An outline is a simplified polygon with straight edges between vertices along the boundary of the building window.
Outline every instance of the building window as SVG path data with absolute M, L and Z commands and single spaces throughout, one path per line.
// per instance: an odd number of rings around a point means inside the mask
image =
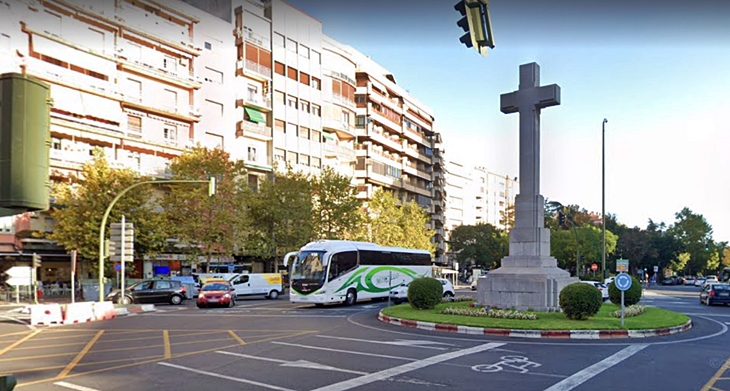
M 316 142 L 320 142 L 321 140 L 320 135 L 322 134 L 318 131 L 313 129 L 311 131 L 311 140 L 315 141 Z
M 277 148 L 274 152 L 274 157 L 275 161 L 280 162 L 286 161 L 285 160 L 285 151 Z
M 177 71 L 177 60 L 173 57 L 168 56 L 164 56 L 163 61 L 163 69 L 169 72 L 175 73 L 176 75 Z
M 248 147 L 248 154 L 247 156 L 249 161 L 253 161 L 253 162 L 257 161 L 256 156 L 256 148 L 254 147 Z
M 130 96 L 137 99 L 137 100 L 141 100 L 142 94 L 142 85 L 141 81 L 132 79 L 127 79 L 127 83 L 129 87 L 127 91 L 129 92 Z
M 279 62 L 275 62 L 274 67 L 275 73 L 283 76 L 285 73 L 285 68 L 284 64 Z
M 307 46 L 303 45 L 300 45 L 299 52 L 300 56 L 301 56 L 308 59 L 310 58 L 310 50 Z
M 223 72 L 207 67 L 205 67 L 204 81 L 209 82 L 220 84 L 223 84 L 224 80 Z
M 300 107 L 302 112 L 307 113 L 309 113 L 309 109 L 310 105 L 309 102 L 302 100 L 300 102 Z
M 131 136 L 138 138 L 141 137 L 142 131 L 142 117 L 134 115 L 127 114 L 127 121 L 128 125 L 127 127 L 128 133 L 131 133 Z
M 163 104 L 166 108 L 175 111 L 173 112 L 177 112 L 177 92 L 170 90 L 165 89 L 164 94 L 165 98 L 164 99 Z
M 0 217 L 0 233 L 6 234 L 10 234 L 14 233 L 14 224 L 15 216 L 8 216 L 4 217 Z
M 280 120 L 275 120 L 275 130 L 284 133 L 285 131 L 285 125 L 284 121 Z
M 285 39 L 283 35 L 275 32 L 273 36 L 273 43 L 278 46 L 283 47 L 285 46 Z
M 317 157 L 312 156 L 311 159 L 311 166 L 315 168 L 321 168 L 321 159 Z
M 317 116 L 317 117 L 321 117 L 321 107 L 317 105 L 313 104 L 311 106 L 311 114 Z
M 296 136 L 298 133 L 298 126 L 292 123 L 286 123 L 286 133 L 292 135 L 292 136 Z
M 356 115 L 356 127 L 363 128 L 366 126 L 367 120 L 366 116 L 362 115 L 358 115 L 357 117 Z
M 163 137 L 166 142 L 176 142 L 177 140 L 177 127 L 173 125 L 166 124 L 163 129 Z
M 321 90 L 321 83 L 320 79 L 316 78 L 317 77 L 312 77 L 311 80 L 311 87 L 317 90 Z
M 249 100 L 256 100 L 256 99 L 258 96 L 258 86 L 249 84 L 247 87 L 248 97 Z
M 299 158 L 300 165 L 301 164 L 305 166 L 309 166 L 310 164 L 310 156 L 308 155 L 301 154 Z
M 287 38 L 286 45 L 287 50 L 288 50 L 294 53 L 297 53 L 297 42 L 289 38 Z
M 288 164 L 294 165 L 298 163 L 298 155 L 296 152 L 288 151 L 287 150 L 286 156 L 286 160 Z
M 297 81 L 298 79 L 297 75 L 297 71 L 295 68 L 289 67 L 287 69 L 287 77 L 293 80 Z
M 320 53 L 314 50 L 311 50 L 311 60 L 317 64 L 321 64 L 321 57 Z
M 283 92 L 279 91 L 275 91 L 274 94 L 274 102 L 277 104 L 285 104 L 285 96 Z
M 212 50 L 212 44 L 209 42 L 205 42 L 204 45 L 205 49 L 208 50 Z
M 345 124 L 349 125 L 350 121 L 350 113 L 346 111 L 342 111 L 342 122 Z
M 299 132 L 299 136 L 300 138 L 309 139 L 309 128 L 301 126 L 300 125 Z
M 305 85 L 309 86 L 310 84 L 310 78 L 309 74 L 302 72 L 300 72 L 299 77 L 300 82 Z
M 289 96 L 288 98 L 287 96 L 287 103 L 289 107 L 296 109 L 298 108 L 297 102 L 298 104 L 298 102 L 296 97 Z
M 257 175 L 253 174 L 249 174 L 248 177 L 248 183 L 250 188 L 254 190 L 254 191 L 258 189 L 258 183 L 259 179 Z

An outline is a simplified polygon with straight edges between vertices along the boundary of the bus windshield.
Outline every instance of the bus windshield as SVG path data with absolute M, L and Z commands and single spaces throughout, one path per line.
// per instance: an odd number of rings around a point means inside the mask
M 326 276 L 326 265 L 323 259 L 325 251 L 302 251 L 294 259 L 291 269 L 291 283 L 299 292 L 310 292 L 318 289 L 324 284 L 324 280 Z

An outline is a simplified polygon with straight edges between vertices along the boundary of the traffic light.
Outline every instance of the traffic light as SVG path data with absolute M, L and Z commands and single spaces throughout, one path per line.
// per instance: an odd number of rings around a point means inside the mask
M 464 44 L 467 48 L 473 48 L 485 58 L 487 55 L 487 48 L 494 48 L 494 42 L 489 11 L 489 4 L 488 0 L 461 0 L 453 7 L 463 17 L 457 22 L 457 26 L 461 27 L 465 33 L 460 39 L 460 42 Z
M 708 251 L 709 251 L 710 247 L 710 243 L 708 240 L 705 245 L 705 250 Z
M 558 218 L 559 226 L 561 226 L 561 227 L 565 225 L 565 219 L 566 217 L 564 213 L 560 212 L 558 214 Z
M 35 252 L 32 256 L 33 267 L 36 268 L 40 268 L 42 265 L 41 257 L 37 254 Z

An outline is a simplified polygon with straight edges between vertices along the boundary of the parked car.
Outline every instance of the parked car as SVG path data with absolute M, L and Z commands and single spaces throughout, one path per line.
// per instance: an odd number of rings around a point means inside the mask
M 609 297 L 608 292 L 608 286 L 605 284 L 595 281 L 581 281 L 579 282 L 592 285 L 595 287 L 601 292 L 602 298 L 603 301 L 607 301 Z
M 685 276 L 684 279 L 684 285 L 687 286 L 694 286 L 695 284 L 696 277 L 692 276 Z
M 236 298 L 235 289 L 228 281 L 223 280 L 219 281 L 210 281 L 204 284 L 200 289 L 196 304 L 198 308 L 221 306 L 233 307 L 236 303 Z
M 180 281 L 162 279 L 160 280 L 144 280 L 136 283 L 126 288 L 122 295 L 121 290 L 114 290 L 107 295 L 105 300 L 123 304 L 150 304 L 169 303 L 175 305 L 180 305 L 187 299 L 187 293 L 185 288 Z
M 615 276 L 610 276 L 612 277 L 609 277 L 604 280 L 604 284 L 607 286 L 611 284 L 615 279 Z
M 662 285 L 681 285 L 685 283 L 684 278 L 677 276 L 672 276 L 665 278 L 661 281 Z
M 703 290 L 700 293 L 700 303 L 704 304 L 709 306 L 715 304 L 730 304 L 730 284 L 722 283 L 712 283 L 704 286 Z
M 694 281 L 694 286 L 698 287 L 702 287 L 705 285 L 706 279 L 705 277 L 697 277 Z
M 716 276 L 709 276 L 707 277 L 706 277 L 704 282 L 702 285 L 703 290 L 706 285 L 715 283 L 715 284 L 720 282 Z
M 390 291 L 390 296 L 391 300 L 393 300 L 395 304 L 399 304 L 408 300 L 407 295 L 409 283 L 407 284 L 403 284 L 395 288 Z M 441 278 L 435 278 L 443 285 L 443 298 L 452 298 L 455 296 L 455 292 L 454 288 L 452 284 L 449 280 Z

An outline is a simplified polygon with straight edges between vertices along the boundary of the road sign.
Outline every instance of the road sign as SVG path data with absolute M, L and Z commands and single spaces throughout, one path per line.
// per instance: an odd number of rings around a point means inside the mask
M 659 270 L 659 267 L 658 266 L 654 266 L 653 269 L 653 270 L 656 274 Z
M 14 286 L 30 286 L 31 284 L 31 279 L 30 277 L 24 278 L 11 277 L 5 281 L 7 285 Z
M 115 263 L 114 266 L 115 271 L 119 272 L 120 270 L 121 272 L 121 264 L 119 263 Z
M 628 272 L 629 264 L 629 260 L 625 259 L 617 259 L 616 262 L 616 272 L 620 273 L 621 272 Z
M 621 273 L 616 276 L 614 282 L 617 288 L 621 291 L 625 291 L 629 289 L 631 287 L 632 283 L 632 278 L 627 274 L 625 273 Z
M 598 265 L 595 263 L 594 262 L 591 266 L 591 270 L 594 271 L 598 270 Z
M 32 276 L 32 272 L 31 267 L 27 266 L 14 266 L 6 271 L 7 276 L 11 279 L 25 279 L 26 284 L 30 280 Z M 14 285 L 9 283 L 7 284 Z
M 233 273 L 235 269 L 235 265 L 233 264 L 228 264 L 228 271 L 229 273 Z
M 132 223 L 111 223 L 111 233 L 110 260 L 117 262 L 122 262 L 122 252 L 124 256 L 124 262 L 133 262 L 134 248 L 134 228 Z

